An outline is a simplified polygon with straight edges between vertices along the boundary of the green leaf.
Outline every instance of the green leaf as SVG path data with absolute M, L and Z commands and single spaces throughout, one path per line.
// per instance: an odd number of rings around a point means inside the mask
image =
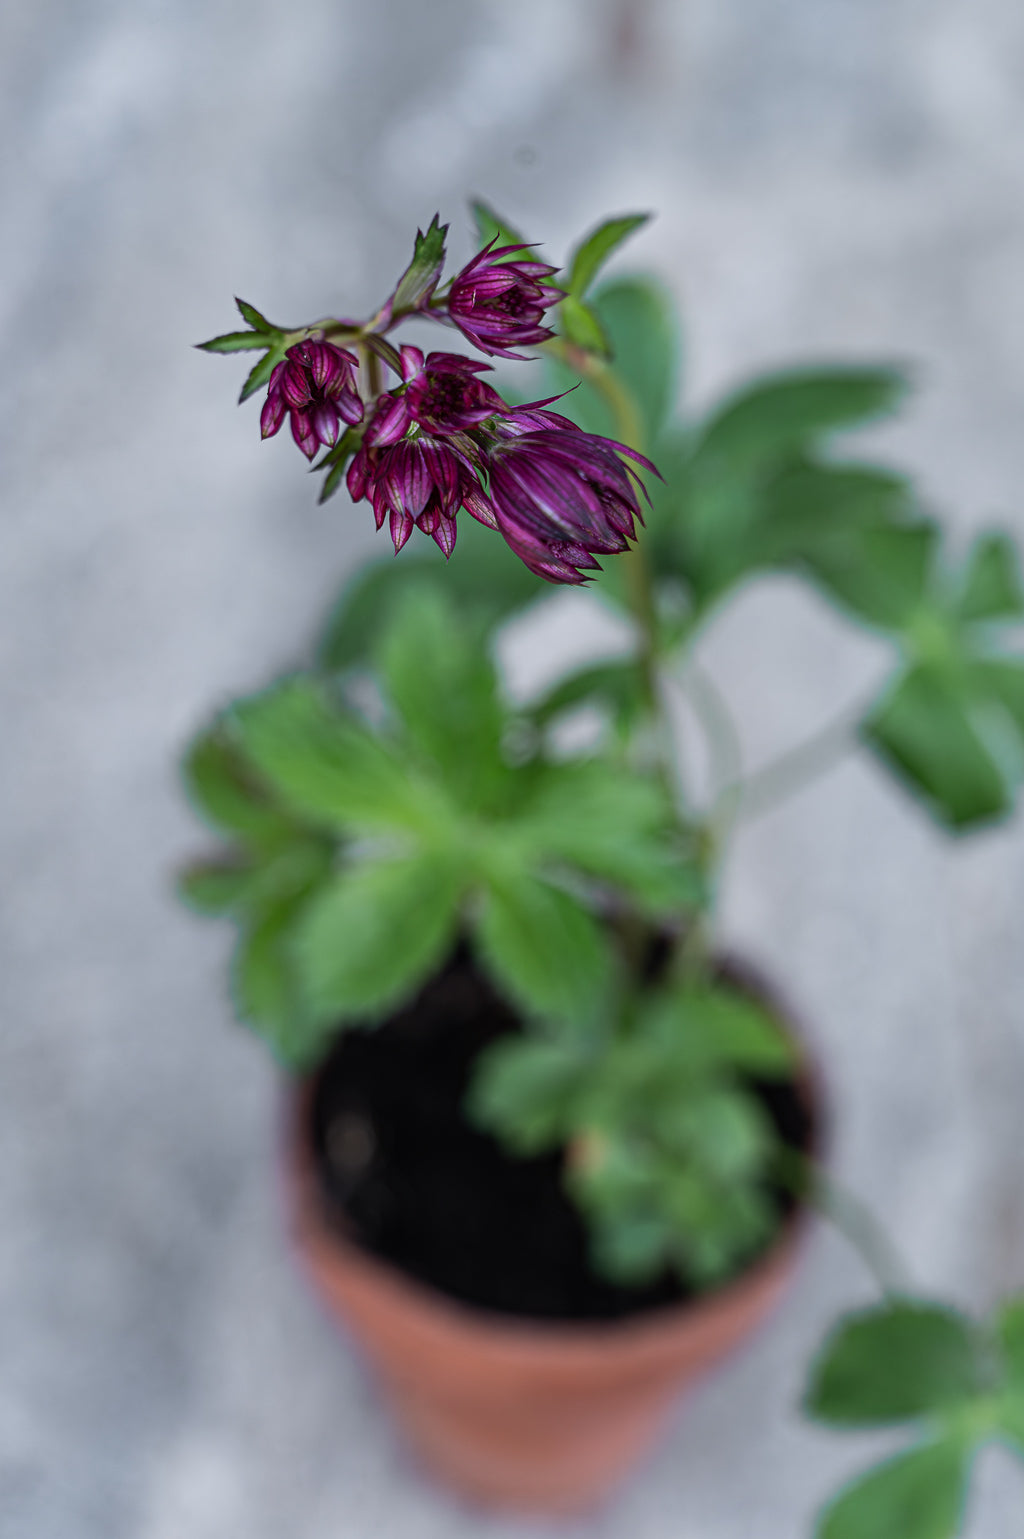
M 387 699 L 397 712 L 413 746 L 441 775 L 461 804 L 487 808 L 507 774 L 500 746 L 506 716 L 498 695 L 496 671 L 488 653 L 472 630 L 461 622 L 446 592 L 438 586 L 423 585 L 408 591 L 401 607 L 394 610 L 379 647 L 379 672 Z
M 996 1318 L 996 1330 L 1007 1378 L 1016 1389 L 1024 1394 L 1024 1295 L 1018 1295 L 1007 1300 L 1001 1305 Z
M 215 827 L 257 842 L 279 839 L 289 831 L 291 824 L 279 806 L 275 804 L 266 785 L 261 782 L 222 726 L 219 725 L 198 735 L 188 749 L 182 764 L 183 777 L 190 799 L 205 819 Z
M 480 200 L 474 200 L 471 206 L 481 246 L 485 246 L 496 240 L 498 247 L 524 244 L 523 237 L 509 224 L 505 221 L 487 204 Z M 522 253 L 516 253 L 502 260 L 516 260 Z
M 942 1306 L 898 1300 L 846 1318 L 832 1332 L 813 1366 L 804 1408 L 811 1417 L 835 1426 L 864 1427 L 898 1423 L 950 1409 L 972 1398 L 979 1390 L 981 1379 L 978 1345 L 972 1323 L 955 1310 Z
M 862 556 L 859 540 L 865 532 L 904 523 L 912 509 L 911 487 L 906 477 L 872 465 L 796 462 L 769 479 L 757 506 L 757 517 L 750 537 L 758 563 L 792 566 L 817 559 L 822 568 L 843 570 L 859 560 L 870 560 L 867 551 Z
M 248 861 L 219 860 L 195 862 L 179 874 L 178 889 L 183 900 L 197 912 L 213 915 L 225 914 L 243 904 L 251 886 L 254 866 Z
M 726 1067 L 764 1078 L 789 1077 L 793 1072 L 797 1058 L 795 1046 L 769 1011 L 754 1000 L 724 985 L 700 989 L 688 984 L 661 991 L 645 1008 L 641 1018 L 643 1030 L 674 1046 L 679 1061 L 696 1070 Z
M 466 1110 L 476 1126 L 500 1136 L 507 1148 L 526 1157 L 562 1143 L 572 1128 L 572 1106 L 575 1093 L 587 1065 L 576 1042 L 515 1036 L 501 1039 L 484 1050 L 476 1060 Z
M 643 213 L 618 217 L 605 221 L 588 234 L 576 247 L 570 258 L 568 284 L 569 293 L 579 298 L 585 294 L 599 271 L 623 242 L 650 219 L 650 214 Z
M 565 861 L 596 877 L 621 887 L 656 913 L 671 913 L 698 905 L 705 898 L 703 875 L 670 835 L 671 815 L 664 792 L 656 782 L 598 759 L 549 766 L 513 827 L 518 847 L 536 861 Z
M 318 498 L 318 503 L 323 504 L 333 496 L 340 486 L 349 461 L 360 445 L 363 431 L 348 428 L 335 445 L 314 468 L 318 471 L 324 468 L 329 469 Z
M 184 900 L 199 911 L 212 914 L 235 912 L 257 918 L 309 893 L 330 873 L 334 857 L 334 843 L 295 832 L 289 840 L 268 850 L 238 851 L 221 858 L 193 863 L 180 875 L 179 889 Z
M 232 990 L 237 1013 L 267 1041 L 281 1062 L 295 1068 L 307 1068 L 319 1057 L 326 1046 L 330 1033 L 312 1017 L 303 999 L 292 953 L 293 932 L 299 910 L 296 905 L 286 905 L 266 915 L 240 937 L 232 964 Z
M 494 875 L 475 931 L 485 962 L 500 986 L 514 1001 L 531 1014 L 587 1025 L 602 1017 L 611 984 L 611 953 L 609 939 L 593 916 L 571 895 L 529 874 L 508 869 Z
M 898 630 L 909 625 L 927 599 L 937 554 L 938 528 L 931 520 L 909 524 L 867 528 L 831 542 L 823 540 L 805 554 L 805 565 L 813 577 L 837 600 L 861 618 L 884 629 Z
M 996 1419 L 996 1435 L 1004 1439 L 1018 1459 L 1024 1461 L 1024 1389 L 1015 1389 L 1004 1395 L 997 1404 Z
M 571 294 L 567 294 L 561 302 L 559 309 L 560 327 L 567 339 L 576 346 L 604 357 L 610 353 L 610 345 L 597 314 L 591 306 Z
M 249 373 L 239 396 L 239 404 L 243 403 L 264 385 L 268 383 L 274 369 L 284 356 L 285 349 L 281 343 L 275 343 Z
M 243 318 L 255 331 L 267 334 L 280 335 L 280 329 L 276 327 L 259 312 L 255 307 L 236 296 L 236 305 Z
M 784 371 L 764 378 L 736 392 L 707 421 L 696 449 L 697 461 L 725 466 L 733 474 L 760 460 L 782 457 L 827 434 L 860 426 L 893 412 L 906 394 L 907 382 L 902 373 L 891 367 L 851 366 L 831 368 L 807 367 Z
M 352 716 L 329 706 L 320 688 L 311 680 L 298 675 L 232 707 L 231 719 L 245 754 L 285 804 L 303 816 L 330 827 L 405 830 L 429 839 L 445 828 L 450 812 L 440 791 L 410 771 L 391 746 Z
M 450 861 L 430 851 L 399 859 L 368 862 L 344 870 L 309 903 L 296 934 L 296 953 L 305 997 L 314 1019 L 339 1021 L 378 1017 L 410 996 L 444 960 L 454 941 L 463 882 Z
M 271 345 L 270 339 L 265 335 L 251 330 L 220 335 L 206 342 L 197 345 L 198 349 L 214 353 L 229 353 L 249 350 L 264 349 Z
M 1020 733 L 1024 734 L 1024 660 L 1015 657 L 997 658 L 982 657 L 971 661 L 966 668 L 967 685 L 970 693 L 1001 708 Z
M 598 1222 L 591 1236 L 592 1259 L 596 1270 L 611 1281 L 626 1286 L 640 1286 L 655 1279 L 664 1267 L 666 1252 L 671 1250 L 675 1236 L 673 1222 L 660 1212 L 625 1211 Z
M 567 710 L 586 704 L 595 704 L 607 708 L 617 720 L 628 724 L 642 707 L 642 692 L 637 666 L 633 659 L 623 659 L 589 666 L 561 680 L 528 707 L 529 716 L 539 725 L 545 725 Z
M 1019 618 L 1024 612 L 1024 593 L 1022 589 L 1017 550 L 1011 538 L 1007 534 L 996 533 L 979 536 L 975 542 L 970 555 L 962 593 L 958 605 L 959 616 L 966 621 Z
M 848 1486 L 822 1514 L 815 1530 L 815 1539 L 954 1539 L 962 1527 L 970 1453 L 957 1441 L 945 1439 L 903 1452 Z
M 985 723 L 957 677 L 944 670 L 923 665 L 904 673 L 862 724 L 861 733 L 870 746 L 914 792 L 925 799 L 934 815 L 953 828 L 962 829 L 1008 812 L 1012 797 L 992 739 L 984 730 Z
M 654 443 L 675 401 L 678 386 L 679 330 L 672 299 L 665 289 L 652 279 L 620 279 L 600 286 L 589 305 L 598 318 L 612 356 L 615 372 L 632 395 L 644 422 L 648 444 Z M 570 390 L 556 408 L 587 431 L 618 439 L 622 434 L 603 395 L 588 381 L 578 385 L 578 374 L 552 359 L 546 363 L 551 392 Z M 668 468 L 653 454 L 661 474 L 668 475 Z M 658 497 L 658 483 L 652 479 L 652 497 Z M 559 313 L 564 314 L 567 302 L 563 300 Z
M 375 563 L 356 575 L 341 593 L 326 622 L 318 651 L 320 666 L 337 671 L 365 662 L 390 617 L 426 579 L 443 586 L 457 602 L 463 618 L 486 629 L 550 591 L 550 586 L 533 574 L 514 556 L 499 535 L 466 518 L 450 563 L 446 563 L 433 544 L 425 555 L 402 554 L 400 559 Z
M 417 231 L 412 261 L 398 282 L 390 303 L 392 311 L 409 307 L 420 307 L 430 298 L 440 277 L 445 258 L 445 245 L 448 225 L 441 225 L 436 213 L 426 233 Z

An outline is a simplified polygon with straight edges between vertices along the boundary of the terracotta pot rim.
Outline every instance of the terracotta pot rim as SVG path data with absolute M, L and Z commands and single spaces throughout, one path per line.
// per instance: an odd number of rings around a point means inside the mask
M 787 1270 L 802 1245 L 815 1215 L 806 1203 L 800 1203 L 785 1220 L 768 1246 L 743 1269 L 719 1285 L 677 1303 L 651 1307 L 619 1318 L 582 1320 L 521 1316 L 494 1310 L 457 1298 L 370 1250 L 327 1215 L 318 1185 L 309 1131 L 309 1112 L 317 1077 L 315 1073 L 302 1080 L 286 1082 L 284 1091 L 285 1161 L 295 1200 L 292 1205 L 302 1244 L 343 1267 L 421 1318 L 429 1316 L 435 1327 L 440 1326 L 521 1351 L 532 1345 L 543 1351 L 559 1348 L 567 1352 L 620 1349 L 626 1354 L 647 1343 L 653 1345 L 679 1333 L 689 1336 L 702 1320 L 730 1310 L 734 1302 Z M 821 1105 L 817 1083 L 813 1083 L 811 1102 L 820 1118 Z
M 624 1354 L 679 1336 L 686 1337 L 748 1295 L 790 1270 L 816 1217 L 813 1208 L 803 1200 L 788 1214 L 769 1244 L 742 1269 L 717 1286 L 673 1304 L 651 1307 L 619 1318 L 580 1320 L 510 1315 L 457 1298 L 366 1248 L 334 1218 L 328 1219 L 318 1181 L 310 1131 L 312 1102 L 321 1069 L 284 1082 L 282 1127 L 285 1176 L 291 1188 L 291 1210 L 301 1245 L 318 1253 L 325 1264 L 344 1268 L 349 1275 L 383 1292 L 434 1330 L 469 1334 L 501 1351 L 506 1346 L 519 1352 L 532 1347 L 546 1354 L 559 1347 L 565 1354 L 620 1351 Z M 724 970 L 739 984 L 757 994 L 779 1019 L 800 1050 L 795 1082 L 803 1086 L 812 1117 L 808 1156 L 819 1164 L 827 1151 L 828 1099 L 820 1066 L 810 1048 L 800 1019 L 757 963 L 727 952 L 721 958 Z

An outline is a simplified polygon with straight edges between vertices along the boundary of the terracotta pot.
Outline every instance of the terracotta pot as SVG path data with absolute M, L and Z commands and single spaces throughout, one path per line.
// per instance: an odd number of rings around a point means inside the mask
M 313 1161 L 310 1127 L 311 1086 L 296 1087 L 288 1103 L 287 1159 L 293 1223 L 299 1249 L 323 1297 L 356 1338 L 378 1374 L 386 1398 L 420 1458 L 446 1485 L 489 1507 L 562 1514 L 586 1509 L 599 1501 L 651 1444 L 677 1395 L 735 1347 L 766 1316 L 792 1272 L 803 1225 L 799 1213 L 785 1226 L 773 1248 L 741 1278 L 698 1300 L 624 1321 L 579 1324 L 526 1320 L 478 1311 L 427 1287 L 341 1237 L 323 1218 Z

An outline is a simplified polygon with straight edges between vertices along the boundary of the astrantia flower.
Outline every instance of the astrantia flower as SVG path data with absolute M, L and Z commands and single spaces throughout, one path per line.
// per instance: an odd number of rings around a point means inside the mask
M 494 519 L 469 455 L 454 444 L 418 431 L 396 443 L 374 446 L 370 438 L 377 420 L 374 416 L 359 453 L 348 468 L 348 490 L 354 502 L 369 498 L 378 529 L 387 516 L 396 554 L 408 540 L 414 525 L 432 538 L 447 557 L 451 555 L 456 544 L 456 513 L 465 507 L 478 519 L 494 527 Z
M 332 447 L 337 442 L 340 420 L 352 426 L 363 420 L 363 403 L 355 389 L 355 373 L 359 362 L 352 353 L 328 342 L 304 341 L 290 347 L 271 375 L 268 396 L 261 415 L 261 434 L 266 439 L 279 431 L 286 413 L 290 413 L 293 437 L 306 456 L 312 460 L 321 446 Z
M 466 431 L 498 413 L 506 413 L 509 409 L 494 389 L 475 376 L 491 367 L 463 356 L 433 352 L 425 358 L 418 348 L 406 345 L 400 351 L 404 388 L 381 395 L 365 441 L 372 446 L 398 442 L 414 424 L 435 436 Z
M 347 482 L 353 500 L 370 499 L 378 529 L 387 515 L 396 552 L 407 542 L 414 525 L 432 537 L 447 557 L 451 554 L 457 535 L 456 516 L 461 506 L 494 528 L 497 523 L 477 477 L 483 454 L 466 432 L 509 409 L 498 394 L 476 376 L 489 366 L 461 356 L 435 352 L 426 357 L 415 347 L 405 346 L 400 350 L 404 384 L 380 396 L 365 433 L 362 446 L 349 468 Z
M 566 418 L 535 406 L 512 412 L 494 424 L 487 454 L 490 502 L 498 529 L 512 549 L 534 573 L 554 583 L 580 584 L 588 580 L 585 572 L 599 567 L 595 556 L 622 552 L 636 535 L 635 520 L 642 517 L 638 497 L 639 475 L 620 457 L 624 456 L 656 474 L 656 468 L 640 454 L 616 441 L 583 432 Z
M 562 292 L 546 281 L 558 270 L 544 263 L 527 260 L 504 261 L 513 252 L 530 250 L 524 243 L 495 248 L 492 241 L 453 279 L 448 296 L 448 315 L 467 338 L 486 353 L 507 358 L 520 358 L 511 348 L 532 345 L 549 340 L 555 333 L 541 324 L 546 310 L 562 298 Z

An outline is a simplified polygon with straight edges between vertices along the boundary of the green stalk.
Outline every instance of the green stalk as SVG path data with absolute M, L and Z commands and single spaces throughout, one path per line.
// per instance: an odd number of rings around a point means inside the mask
M 645 703 L 654 731 L 659 772 L 675 806 L 678 800 L 679 779 L 658 673 L 659 637 L 652 574 L 642 540 L 637 540 L 617 559 L 624 572 L 630 608 L 636 622 L 638 639 L 636 657 Z M 590 383 L 604 398 L 612 414 L 620 441 L 641 453 L 647 449 L 643 419 L 631 391 L 608 364 L 593 354 L 574 347 L 557 337 L 550 345 L 551 350 Z
M 837 765 L 848 753 L 853 745 L 853 734 L 869 703 L 877 694 L 877 686 L 869 697 L 846 707 L 824 726 L 765 766 L 745 777 L 737 778 L 724 792 L 734 800 L 737 816 L 744 818 L 760 815 L 812 783 Z
M 648 714 L 653 729 L 658 772 L 673 808 L 680 816 L 682 777 L 675 750 L 671 723 L 666 708 L 659 674 L 660 640 L 652 574 L 642 538 L 634 543 L 617 560 L 623 564 L 630 607 L 636 621 L 638 637 L 636 659 Z M 646 433 L 643 420 L 632 392 L 608 363 L 593 354 L 574 347 L 559 338 L 549 344 L 552 351 L 600 392 L 612 413 L 619 441 L 641 453 L 647 453 Z M 711 944 L 705 919 L 698 914 L 678 938 L 668 970 L 670 976 L 696 985 L 706 979 L 710 968 Z

